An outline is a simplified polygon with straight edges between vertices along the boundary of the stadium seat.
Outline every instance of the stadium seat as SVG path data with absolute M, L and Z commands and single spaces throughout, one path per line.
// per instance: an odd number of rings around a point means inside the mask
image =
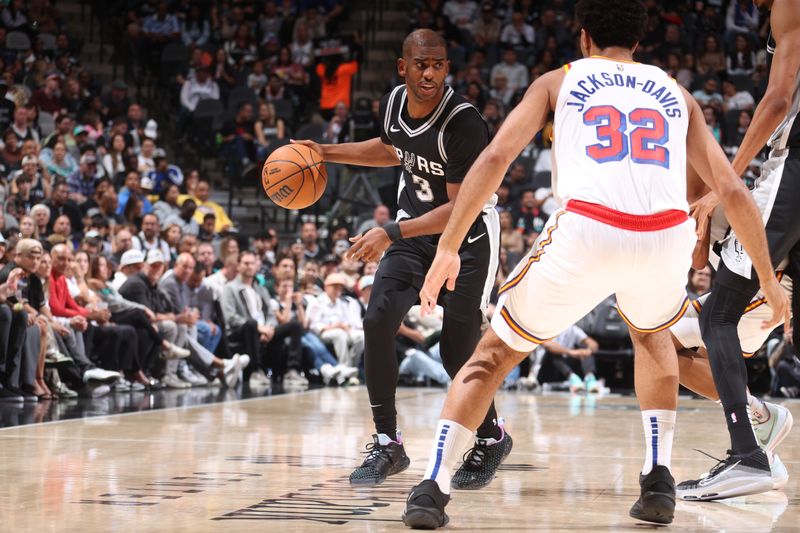
M 542 188 L 547 188 L 551 187 L 552 183 L 552 177 L 550 171 L 543 171 L 535 174 L 533 181 L 533 186 L 535 189 Z
M 287 99 L 273 100 L 272 102 L 275 108 L 276 116 L 283 119 L 287 126 L 292 126 L 294 119 L 294 104 L 289 100 Z
M 56 36 L 51 33 L 42 33 L 37 36 L 41 41 L 43 50 L 48 51 L 52 51 L 56 49 Z
M 255 108 L 258 101 L 257 95 L 249 87 L 243 86 L 238 86 L 233 88 L 228 96 L 227 108 L 229 112 L 234 112 L 234 114 L 241 103 L 248 102 L 252 104 Z M 257 108 L 253 110 L 257 113 Z
M 317 142 L 321 142 L 324 132 L 324 126 L 312 123 L 308 123 L 301 126 L 297 131 L 295 138 L 300 139 L 308 139 L 313 140 Z

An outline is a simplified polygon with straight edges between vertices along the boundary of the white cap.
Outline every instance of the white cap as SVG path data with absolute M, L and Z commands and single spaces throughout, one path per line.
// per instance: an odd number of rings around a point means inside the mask
M 165 263 L 165 259 L 161 251 L 157 249 L 153 249 L 148 251 L 146 260 L 147 264 L 161 263 Z
M 142 176 L 140 182 L 140 187 L 143 189 L 152 190 L 153 188 L 153 180 L 148 176 Z
M 143 263 L 145 259 L 143 252 L 135 249 L 131 249 L 123 253 L 121 257 L 120 264 L 121 267 L 136 264 Z
M 362 276 L 359 282 L 359 289 L 362 291 L 367 288 L 372 286 L 374 283 L 374 276 L 372 275 L 364 275 L 366 276 Z
M 156 121 L 152 119 L 147 121 L 144 131 L 144 136 L 153 140 L 156 140 L 158 136 L 158 127 Z

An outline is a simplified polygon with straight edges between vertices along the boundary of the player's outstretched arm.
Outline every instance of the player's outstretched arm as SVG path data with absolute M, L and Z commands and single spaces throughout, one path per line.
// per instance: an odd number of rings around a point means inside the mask
M 494 139 L 475 161 L 462 182 L 447 224 L 438 244 L 436 257 L 428 271 L 420 296 L 422 315 L 430 313 L 435 306 L 441 288 L 446 285 L 449 290 L 454 290 L 460 266 L 458 251 L 471 226 L 492 194 L 497 190 L 510 164 L 544 125 L 550 111 L 555 108 L 555 102 L 564 74 L 564 69 L 558 69 L 542 76 L 529 87 L 523 99 L 507 117 Z
M 769 254 L 766 237 L 760 213 L 750 193 L 727 159 L 722 149 L 713 137 L 707 127 L 700 107 L 691 95 L 683 89 L 689 111 L 689 125 L 687 137 L 687 155 L 689 163 L 718 197 L 726 211 L 727 217 L 734 231 L 748 253 L 760 280 L 762 289 L 773 310 L 773 318 L 768 324 L 774 326 L 783 321 L 788 325 L 789 311 L 788 299 L 774 274 Z
M 733 167 L 738 175 L 742 175 L 752 160 L 757 156 L 779 124 L 784 120 L 790 108 L 795 86 L 796 78 L 800 69 L 800 0 L 776 0 L 772 8 L 770 18 L 772 34 L 776 42 L 776 47 L 772 61 L 767 89 L 764 96 L 756 108 L 753 118 L 733 161 Z
M 555 105 L 556 94 L 552 91 L 554 87 L 559 87 L 564 74 L 563 69 L 550 72 L 538 79 L 530 86 L 522 100 L 507 117 L 494 139 L 478 158 L 467 173 L 462 183 L 448 223 L 441 237 L 438 249 L 454 253 L 458 251 L 469 229 L 490 197 L 498 188 L 509 166 L 538 131 L 544 126 L 549 113 Z
M 400 162 L 391 146 L 384 144 L 379 136 L 365 141 L 337 144 L 320 144 L 310 140 L 291 140 L 292 143 L 302 144 L 318 152 L 326 162 L 372 167 L 385 167 L 398 166 Z

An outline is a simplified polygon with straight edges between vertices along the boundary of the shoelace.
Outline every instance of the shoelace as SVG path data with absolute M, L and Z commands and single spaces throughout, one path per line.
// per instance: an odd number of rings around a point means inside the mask
M 367 455 L 364 461 L 364 465 L 372 464 L 383 456 L 387 458 L 389 457 L 388 451 L 386 446 L 383 446 L 374 442 L 366 444 L 366 452 L 361 452 Z
M 733 452 L 730 450 L 726 451 L 728 456 L 724 459 L 720 459 L 702 450 L 698 449 L 693 449 L 696 451 L 718 462 L 717 464 L 709 470 L 708 474 L 700 477 L 713 477 L 727 465 Z
M 477 468 L 481 467 L 486 454 L 487 445 L 482 443 L 476 443 L 474 447 L 466 452 L 462 458 L 463 462 L 473 468 Z

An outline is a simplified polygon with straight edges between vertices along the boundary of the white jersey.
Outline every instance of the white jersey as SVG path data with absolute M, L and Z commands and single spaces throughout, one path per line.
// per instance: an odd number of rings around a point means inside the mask
M 688 109 L 679 85 L 662 70 L 653 66 L 598 57 L 591 57 L 565 65 L 566 74 L 561 87 L 555 112 L 554 137 L 554 154 L 557 167 L 553 173 L 554 194 L 562 202 L 577 200 L 599 204 L 621 212 L 638 215 L 648 215 L 670 210 L 689 211 L 686 196 L 686 141 L 689 118 Z

